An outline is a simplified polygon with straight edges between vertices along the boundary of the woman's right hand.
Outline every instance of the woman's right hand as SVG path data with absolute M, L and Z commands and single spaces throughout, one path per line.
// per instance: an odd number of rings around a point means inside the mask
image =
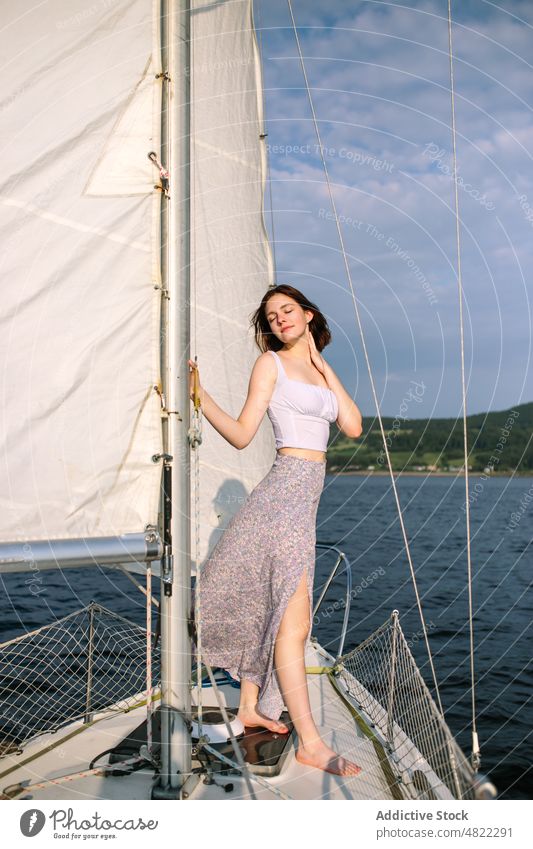
M 198 370 L 198 367 L 197 363 L 190 359 L 188 360 L 189 370 L 189 389 L 190 399 L 194 402 L 194 390 L 195 374 L 195 370 Z M 200 383 L 199 374 L 199 370 L 198 373 L 198 392 L 200 393 L 201 388 Z

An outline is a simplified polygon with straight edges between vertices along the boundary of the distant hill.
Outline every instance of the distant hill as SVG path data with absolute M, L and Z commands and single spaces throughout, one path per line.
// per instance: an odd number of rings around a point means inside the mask
M 469 453 L 469 468 L 473 471 L 481 471 L 492 466 L 495 472 L 510 471 L 533 474 L 533 401 L 507 410 L 469 415 L 467 419 L 467 434 Z M 398 471 L 457 471 L 463 467 L 463 418 L 418 419 L 382 417 L 393 468 Z M 376 416 L 363 418 L 363 435 L 355 440 L 346 438 L 334 424 L 331 430 L 331 438 L 328 450 L 328 471 L 343 470 L 388 469 L 379 422 Z

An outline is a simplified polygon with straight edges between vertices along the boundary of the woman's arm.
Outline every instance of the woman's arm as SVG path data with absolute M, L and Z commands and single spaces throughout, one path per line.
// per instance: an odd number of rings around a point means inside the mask
M 344 434 L 350 438 L 358 438 L 363 433 L 362 422 L 362 416 L 360 410 L 348 394 L 332 368 L 322 356 L 322 361 L 324 364 L 324 375 L 331 390 L 335 393 L 338 403 L 338 413 L 337 424 L 339 428 Z
M 266 411 L 272 395 L 277 375 L 276 366 L 271 355 L 266 352 L 259 356 L 255 363 L 250 377 L 247 397 L 239 417 L 235 419 L 224 411 L 204 389 L 200 386 L 200 397 L 203 414 L 214 428 L 232 445 L 238 449 L 243 449 L 250 443 L 258 429 Z M 193 375 L 191 371 L 190 394 L 192 400 Z M 189 359 L 190 366 L 195 364 Z
M 357 406 L 350 397 L 333 370 L 318 351 L 312 334 L 307 326 L 306 338 L 308 342 L 311 361 L 324 376 L 329 387 L 335 394 L 338 402 L 338 412 L 337 425 L 344 434 L 350 438 L 358 438 L 362 433 L 362 416 Z

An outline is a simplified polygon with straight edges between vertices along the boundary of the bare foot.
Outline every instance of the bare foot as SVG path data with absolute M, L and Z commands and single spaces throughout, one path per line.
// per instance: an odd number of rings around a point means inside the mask
M 264 727 L 273 732 L 283 734 L 289 732 L 289 728 L 284 723 L 270 719 L 254 708 L 239 708 L 237 715 L 246 728 Z
M 333 774 L 344 776 L 354 776 L 361 772 L 361 767 L 355 763 L 339 755 L 323 743 L 322 744 L 309 750 L 300 745 L 296 753 L 295 757 L 298 762 L 302 764 L 312 766 Z

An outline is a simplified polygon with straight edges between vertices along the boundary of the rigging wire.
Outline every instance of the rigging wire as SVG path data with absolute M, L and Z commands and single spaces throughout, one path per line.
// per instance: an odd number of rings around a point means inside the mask
M 315 129 L 330 200 L 338 235 L 346 273 L 352 297 L 373 396 L 384 446 L 404 542 L 414 588 L 433 680 L 439 709 L 444 719 L 444 713 L 425 622 L 409 545 L 393 471 L 374 381 L 361 320 L 355 294 L 350 270 L 328 171 L 324 155 L 322 143 L 309 83 L 293 11 L 291 0 L 287 0 L 290 15 L 299 58 Z
M 359 329 L 380 428 L 383 440 L 401 527 L 419 612 L 423 629 L 425 642 L 432 674 L 439 711 L 444 716 L 440 693 L 419 594 L 407 534 L 403 520 L 403 516 L 396 485 L 382 420 L 363 329 L 353 285 L 352 279 L 328 171 L 324 156 L 322 143 L 312 97 L 293 12 L 291 0 L 287 0 L 301 66 L 313 119 L 331 204 L 333 211 L 348 281 L 354 305 L 355 313 Z M 201 611 L 198 603 L 199 599 L 198 587 L 200 570 L 198 558 L 199 550 L 199 529 L 197 526 L 196 543 L 196 574 L 195 613 L 198 626 L 197 641 L 198 676 L 201 672 Z M 461 309 L 461 336 L 462 358 L 464 427 L 466 427 L 466 411 L 464 377 L 463 325 Z M 272 233 L 274 239 L 274 227 L 272 197 L 272 189 L 268 156 L 267 159 L 267 174 L 270 196 L 270 211 L 272 222 Z M 196 335 L 196 305 L 197 289 L 195 268 L 193 267 L 194 292 L 192 299 Z M 202 719 L 201 688 L 199 688 L 198 701 L 198 723 L 201 735 Z M 198 450 L 195 454 L 196 485 L 199 485 Z M 220 693 L 216 682 L 211 678 L 217 699 L 220 704 Z M 266 114 L 264 104 L 264 91 L 262 87 L 264 125 L 266 129 Z M 454 153 L 455 159 L 455 115 L 453 111 Z M 468 534 L 469 558 L 469 583 L 471 579 L 470 566 L 470 540 Z M 192 147 L 194 152 L 194 130 L 191 126 Z M 260 29 L 260 54 L 262 57 L 262 33 Z M 235 740 L 230 726 L 229 736 L 233 744 Z M 451 11 L 449 7 L 449 27 L 451 27 Z M 193 223 L 193 243 L 195 244 L 195 229 Z M 195 194 L 194 178 L 191 196 Z M 466 459 L 464 472 L 468 475 Z M 471 595 L 470 598 L 470 618 L 472 621 L 471 608 Z M 473 639 L 471 630 L 471 650 L 473 647 Z M 452 78 L 452 100 L 453 98 L 453 76 Z M 191 125 L 193 124 L 193 117 L 191 112 Z M 194 88 L 194 76 L 191 83 Z M 450 44 L 450 61 L 451 59 L 451 42 Z M 460 262 L 459 264 L 459 280 L 460 278 Z M 196 487 L 196 495 L 198 499 L 198 491 Z M 457 197 L 456 198 L 456 214 L 457 212 Z M 197 252 L 193 249 L 194 257 Z M 191 158 L 194 162 L 194 153 Z M 195 513 L 198 517 L 198 508 Z M 191 55 L 191 66 L 193 60 Z M 193 48 L 191 43 L 191 53 Z
M 198 371 L 195 372 L 195 395 L 189 439 L 193 454 L 194 482 L 194 508 L 195 524 L 194 559 L 196 578 L 194 597 L 194 605 L 196 660 L 196 696 L 198 739 L 198 748 L 204 748 L 219 759 L 239 770 L 248 788 L 252 799 L 256 799 L 254 782 L 258 783 L 266 789 L 283 799 L 291 798 L 261 777 L 252 774 L 244 758 L 230 722 L 219 687 L 211 667 L 202 657 L 202 622 L 200 596 L 201 573 L 200 558 L 200 447 L 202 440 L 201 430 L 203 414 L 199 395 L 197 391 Z M 194 351 L 197 343 L 197 307 L 198 293 L 196 263 L 197 253 L 195 203 L 197 192 L 197 174 L 196 167 L 197 155 L 195 121 L 195 58 L 194 54 L 195 36 L 194 27 L 195 17 L 190 14 L 190 67 L 192 71 L 190 81 L 190 192 L 191 270 L 191 308 L 194 331 Z M 203 708 L 202 665 L 206 667 L 214 693 L 226 727 L 227 734 L 235 755 L 235 761 L 231 761 L 215 749 L 208 745 L 209 736 L 204 733 Z M 191 1 L 191 13 L 194 7 L 194 0 Z
M 460 229 L 457 166 L 455 102 L 451 0 L 448 0 L 448 35 L 451 109 L 451 132 L 453 155 L 453 169 L 455 217 L 459 311 L 461 367 L 461 377 L 463 420 L 464 462 L 467 556 L 469 623 L 471 692 L 472 710 L 472 765 L 476 771 L 480 763 L 480 752 L 477 732 L 475 694 L 474 648 L 471 555 L 470 514 L 469 491 L 468 450 L 465 372 L 464 341 L 463 299 Z
M 274 275 L 274 286 L 277 282 L 277 277 L 276 244 L 274 224 L 272 184 L 270 166 L 270 158 L 267 150 L 266 157 L 266 179 L 268 187 L 271 229 L 272 239 L 271 238 L 272 255 Z M 257 5 L 259 32 L 259 50 L 261 67 L 264 67 L 263 38 L 262 31 L 261 0 L 258 0 Z M 263 85 L 261 85 L 262 109 L 262 117 L 263 121 L 262 134 L 263 138 L 268 138 L 266 104 L 265 94 Z M 252 1 L 252 10 L 253 8 L 253 0 Z
M 146 571 L 146 699 L 147 721 L 146 729 L 147 733 L 147 751 L 151 760 L 153 756 L 153 700 L 152 695 L 153 691 L 152 670 L 152 573 L 151 562 L 148 560 Z
M 194 560 L 196 580 L 194 598 L 194 616 L 196 628 L 195 638 L 197 667 L 197 680 L 201 682 L 202 668 L 202 645 L 200 595 L 200 545 L 200 464 L 199 447 L 202 441 L 202 409 L 198 390 L 198 369 L 195 369 L 195 394 L 189 438 L 193 454 L 194 484 L 193 488 L 195 527 L 194 540 Z M 190 148 L 189 164 L 190 174 L 190 208 L 189 227 L 192 238 L 192 248 L 190 257 L 191 301 L 190 307 L 193 320 L 194 340 L 190 340 L 197 352 L 198 329 L 197 324 L 197 303 L 198 297 L 197 274 L 196 207 L 197 188 L 195 104 L 196 106 L 195 74 L 192 70 L 190 80 L 190 124 L 189 128 Z M 189 64 L 191 69 L 195 68 L 195 17 L 192 13 L 195 3 L 191 0 L 191 9 L 189 14 L 190 28 Z M 203 735 L 203 695 L 201 685 L 197 690 L 197 719 L 199 736 Z

